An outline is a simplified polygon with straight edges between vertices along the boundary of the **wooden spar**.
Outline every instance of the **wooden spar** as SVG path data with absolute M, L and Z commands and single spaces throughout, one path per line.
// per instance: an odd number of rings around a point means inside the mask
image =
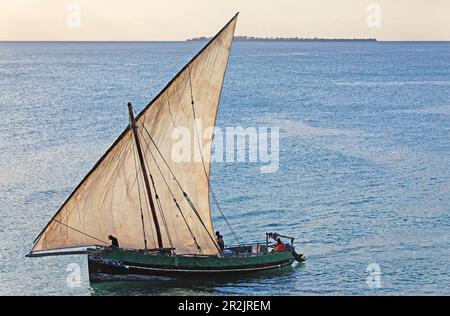
M 132 104 L 128 102 L 128 107 L 130 119 L 130 126 L 133 133 L 141 167 L 143 175 L 146 192 L 147 193 L 152 215 L 153 220 L 155 227 L 157 236 L 158 246 L 159 249 L 163 249 L 163 245 L 162 240 L 160 228 L 152 196 L 151 189 L 143 155 L 142 150 L 140 144 L 139 138 L 136 128 L 137 130 L 136 122 L 133 111 Z M 145 247 L 147 250 L 147 242 L 144 236 L 145 242 Z
M 35 253 L 31 252 L 28 254 L 24 256 L 27 257 L 31 257 L 29 258 L 38 257 L 59 256 L 68 255 L 73 255 L 88 254 L 91 252 L 88 250 L 81 250 L 79 251 L 69 251 L 53 252 Z

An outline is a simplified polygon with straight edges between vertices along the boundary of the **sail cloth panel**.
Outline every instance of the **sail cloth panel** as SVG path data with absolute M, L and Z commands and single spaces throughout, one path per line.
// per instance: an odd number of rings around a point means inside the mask
M 122 246 L 144 248 L 143 235 L 140 214 L 139 196 L 135 160 L 135 145 L 131 130 L 128 129 L 122 137 L 108 153 L 94 171 L 83 181 L 42 233 L 33 250 L 34 251 L 108 244 L 108 235 L 118 236 Z
M 209 176 L 212 136 L 223 81 L 234 31 L 236 19 L 188 66 L 153 104 L 138 118 L 137 123 L 142 137 L 149 146 L 145 146 L 144 155 L 149 162 L 149 169 L 154 179 L 157 192 L 159 196 L 168 225 L 169 234 L 176 243 L 177 252 L 197 252 L 195 243 L 182 217 L 177 209 L 170 191 L 166 189 L 164 178 L 168 183 L 185 216 L 188 225 L 204 253 L 217 253 L 217 249 L 210 237 L 214 236 L 210 213 L 208 180 Z M 184 198 L 170 170 L 171 170 L 194 204 L 208 231 L 209 236 Z M 189 162 L 178 161 L 176 146 L 183 140 L 189 139 L 190 149 L 185 157 Z M 166 246 L 168 242 L 162 226 L 163 242 Z M 162 158 L 153 144 L 152 139 L 161 153 Z M 203 154 L 204 166 L 199 154 Z M 169 169 L 165 164 L 162 157 L 166 159 Z M 193 97 L 194 105 L 190 104 Z M 174 137 L 182 134 L 181 138 Z
M 211 131 L 215 124 L 215 120 L 237 18 L 235 16 L 213 39 L 137 117 L 138 133 L 149 173 L 151 174 L 161 207 L 156 209 L 164 247 L 175 247 L 178 254 L 217 254 L 217 248 L 211 237 L 214 236 L 210 212 L 208 179 L 209 177 L 212 135 Z M 141 204 L 148 248 L 158 248 L 155 226 L 152 219 L 132 133 L 128 128 L 75 190 L 37 239 L 32 251 L 40 251 L 97 245 L 103 245 L 108 242 L 107 236 L 111 234 L 118 238 L 121 248 L 144 249 L 144 236 L 141 218 Z M 177 131 L 188 132 L 191 142 L 191 161 L 180 161 L 172 156 L 173 146 L 181 140 L 173 138 Z M 199 215 L 195 213 L 183 195 L 184 190 L 188 195 Z M 201 152 L 202 158 L 195 157 L 195 151 Z M 180 205 L 181 213 L 174 202 L 174 197 Z M 156 196 L 152 186 L 153 198 L 156 202 Z M 183 190 L 179 187 L 177 179 Z

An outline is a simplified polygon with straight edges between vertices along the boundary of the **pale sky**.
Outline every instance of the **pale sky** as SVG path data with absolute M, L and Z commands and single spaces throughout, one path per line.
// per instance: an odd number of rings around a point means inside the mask
M 243 0 L 54 0 L 0 0 L 0 40 L 136 40 L 184 40 L 192 37 L 213 35 L 228 20 L 238 11 L 240 12 L 236 34 L 266 37 L 312 37 L 335 38 L 376 38 L 380 40 L 450 40 L 450 0 Z

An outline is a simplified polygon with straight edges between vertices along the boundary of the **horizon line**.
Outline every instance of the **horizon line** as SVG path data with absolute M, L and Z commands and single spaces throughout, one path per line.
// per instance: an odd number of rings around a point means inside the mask
M 273 41 L 281 42 L 279 41 L 294 42 L 312 42 L 316 41 L 318 42 L 322 41 L 339 42 L 408 42 L 450 42 L 450 39 L 440 40 L 425 40 L 421 39 L 415 40 L 381 40 L 374 38 L 296 38 L 277 38 L 260 38 L 245 40 L 241 40 L 237 39 L 234 41 L 238 42 Z M 166 43 L 175 42 L 198 42 L 207 41 L 207 38 L 203 39 L 193 38 L 181 40 L 4 40 L 0 39 L 0 43 L 6 43 L 33 42 L 40 43 L 38 42 L 47 43 L 64 43 L 64 42 L 68 43 L 111 42 L 109 43 L 120 42 L 125 43 L 127 42 L 132 43 L 136 43 L 143 42 L 141 43 L 160 42 L 168 42 Z

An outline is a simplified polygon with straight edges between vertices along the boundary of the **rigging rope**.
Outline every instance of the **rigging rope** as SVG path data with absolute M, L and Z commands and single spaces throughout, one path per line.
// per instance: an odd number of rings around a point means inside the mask
M 171 239 L 168 227 L 166 220 L 161 203 L 158 195 L 157 192 L 153 178 L 153 176 L 149 173 L 152 184 L 155 194 L 155 198 L 157 202 L 158 207 L 163 223 L 171 248 L 173 248 L 173 246 L 172 239 Z M 147 160 L 146 159 L 144 160 L 147 166 L 147 169 L 150 170 L 148 166 Z
M 191 104 L 192 108 L 194 123 L 195 132 L 196 136 L 203 167 L 204 173 L 212 196 L 215 204 L 217 208 L 221 214 L 237 243 L 240 244 L 240 242 L 237 236 L 237 235 L 228 221 L 218 202 L 218 201 L 211 185 L 210 180 L 207 173 L 205 164 L 202 151 L 201 149 L 199 135 L 196 122 L 196 115 L 194 105 L 193 91 L 192 87 L 191 76 L 191 72 L 190 67 L 188 67 L 189 71 L 189 80 L 191 100 Z
M 163 222 L 167 235 L 169 242 L 171 248 L 174 248 L 172 240 L 170 236 L 170 235 L 167 222 L 165 217 L 161 202 L 156 192 L 155 186 L 153 185 L 155 192 L 156 197 L 155 197 L 157 202 L 158 208 L 160 212 Z
M 147 248 L 147 242 L 145 228 L 143 212 L 141 200 L 140 188 L 139 181 L 139 169 L 137 164 L 136 153 L 134 146 L 132 146 L 133 148 L 133 154 L 135 166 L 136 174 L 136 181 L 138 189 L 138 197 L 139 201 L 141 218 L 143 234 L 144 242 L 144 246 L 146 250 Z
M 150 169 L 147 162 L 147 159 L 145 159 L 145 155 L 143 151 L 142 154 L 143 158 L 144 156 L 144 162 L 145 166 L 142 166 L 147 168 L 152 184 L 155 194 L 155 198 L 157 202 L 159 212 L 163 221 L 164 229 L 165 227 L 166 232 L 171 248 L 173 248 L 173 243 L 171 238 L 170 235 L 168 227 L 163 210 L 157 192 L 153 178 L 152 174 L 150 173 Z M 143 139 L 143 137 L 142 132 L 136 127 L 138 132 L 140 132 Z M 144 142 L 146 143 L 145 140 L 144 138 Z
M 146 140 L 145 137 L 142 137 L 147 148 L 150 154 L 154 161 L 157 168 L 160 173 L 162 178 L 168 189 L 176 206 L 182 217 L 184 222 L 187 227 L 190 234 L 200 253 L 203 254 L 202 248 L 201 247 L 198 243 L 196 238 L 183 213 L 167 181 L 165 178 L 163 173 L 157 162 L 155 157 L 151 151 L 149 144 Z M 146 131 L 146 129 L 143 123 L 144 130 L 145 129 Z M 148 131 L 147 130 L 147 134 L 151 137 L 148 133 Z M 156 147 L 158 151 L 160 150 Z M 142 135 L 142 130 L 141 133 Z
M 215 239 L 210 233 L 203 221 L 195 206 L 190 199 L 188 195 L 182 187 L 180 183 L 172 171 L 170 167 L 161 152 L 143 123 L 142 124 L 142 125 L 147 134 L 163 160 L 167 167 L 170 172 L 174 178 L 180 189 L 183 193 L 184 198 L 186 199 L 202 225 L 205 229 L 208 235 L 219 252 L 222 252 L 217 243 Z
M 88 237 L 101 242 L 107 245 L 109 245 L 109 243 L 99 239 L 93 236 L 83 232 L 66 224 L 59 221 L 55 219 L 52 219 L 52 221 L 54 221 L 60 224 L 77 232 Z

